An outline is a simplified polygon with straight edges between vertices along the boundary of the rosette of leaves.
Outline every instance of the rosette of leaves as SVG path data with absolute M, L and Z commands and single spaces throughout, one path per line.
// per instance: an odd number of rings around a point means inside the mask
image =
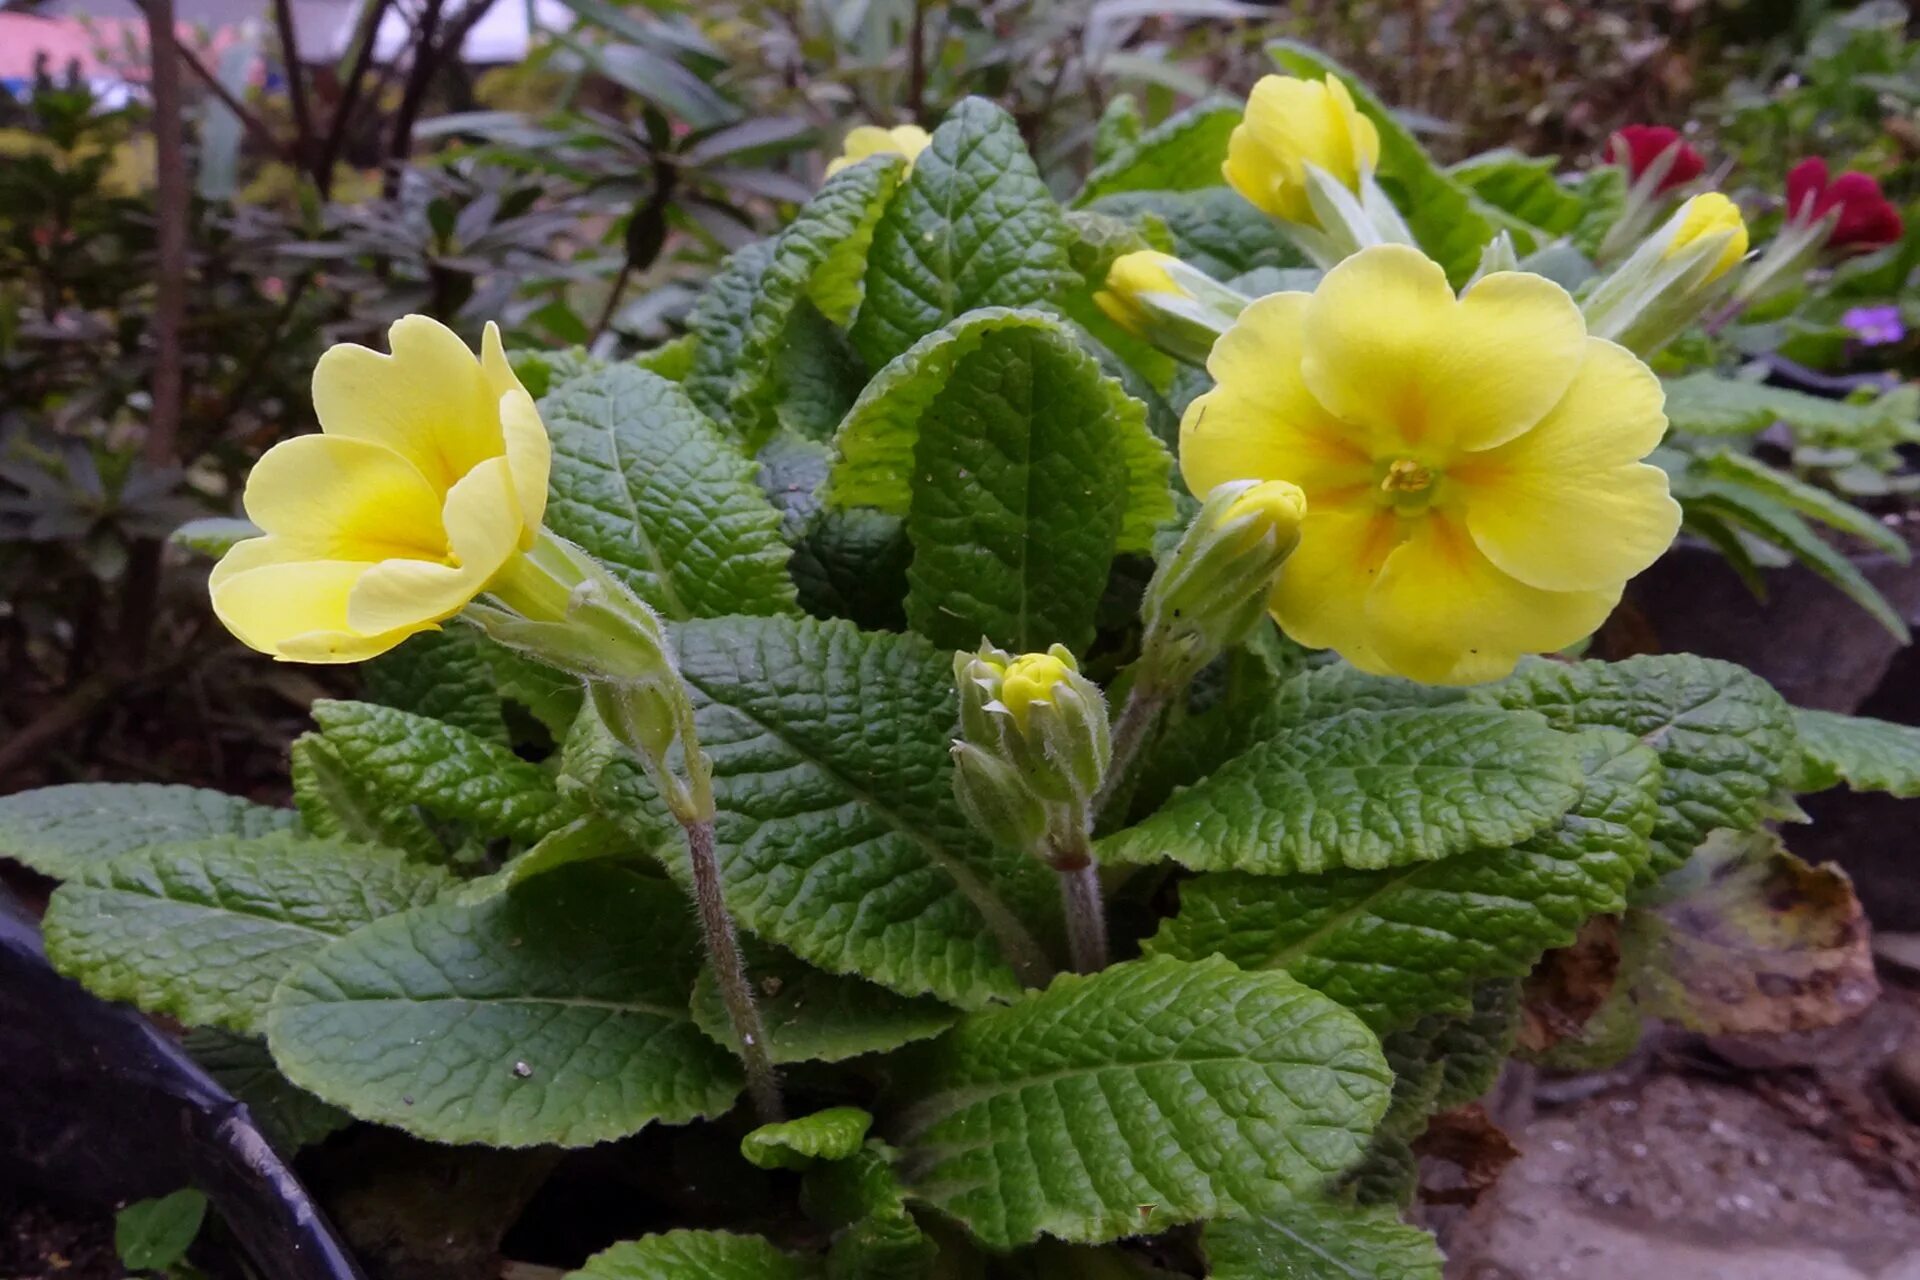
M 554 454 L 548 521 L 599 557 L 661 613 L 712 764 L 718 858 L 786 1086 L 789 1119 L 753 1129 L 719 994 L 702 968 L 677 829 L 641 770 L 582 708 L 579 689 L 459 627 L 415 638 L 367 668 L 366 700 L 322 702 L 292 756 L 292 809 L 179 787 L 76 785 L 0 799 L 0 851 L 59 881 L 45 920 L 49 956 L 93 991 L 184 1022 L 293 1145 L 355 1120 L 450 1144 L 576 1149 L 673 1126 L 677 1151 L 766 1191 L 733 1220 L 713 1212 L 582 1259 L 579 1277 L 917 1277 L 944 1273 L 1439 1276 L 1434 1242 L 1401 1220 L 1415 1142 L 1431 1115 L 1485 1089 L 1513 1037 L 1515 982 L 1596 916 L 1625 912 L 1715 831 L 1753 832 L 1792 785 L 1920 789 L 1920 750 L 1887 751 L 1901 730 L 1833 717 L 1799 723 L 1769 687 L 1739 668 L 1687 657 L 1528 665 L 1481 690 L 1436 690 L 1303 658 L 1268 629 L 1208 670 L 1147 744 L 1135 782 L 1099 826 L 1120 963 L 1071 976 L 1053 873 L 972 831 L 952 795 L 953 648 L 1071 645 L 1110 683 L 1137 652 L 1141 585 L 1178 507 L 1153 384 L 1086 327 L 1090 228 L 1048 194 L 1008 115 L 975 99 L 952 111 L 913 167 L 879 156 L 836 174 L 776 236 L 735 253 L 694 310 L 690 343 L 624 364 L 560 355 L 538 361 Z M 1205 118 L 1141 137 L 1101 177 L 1096 204 L 1140 182 L 1198 182 L 1153 150 L 1219 142 Z

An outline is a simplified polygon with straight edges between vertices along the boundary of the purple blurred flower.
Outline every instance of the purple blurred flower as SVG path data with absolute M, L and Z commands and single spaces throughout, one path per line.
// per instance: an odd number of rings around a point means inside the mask
M 1873 346 L 1897 343 L 1905 338 L 1906 330 L 1902 322 L 1900 308 L 1895 304 L 1851 308 L 1842 315 L 1842 325 L 1852 332 L 1863 345 Z

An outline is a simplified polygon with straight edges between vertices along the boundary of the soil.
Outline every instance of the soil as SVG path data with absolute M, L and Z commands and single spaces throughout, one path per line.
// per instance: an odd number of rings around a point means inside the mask
M 83 1213 L 57 1210 L 41 1202 L 13 1199 L 0 1192 L 0 1280 L 117 1280 L 128 1275 L 118 1260 L 113 1241 L 114 1220 L 111 1212 Z

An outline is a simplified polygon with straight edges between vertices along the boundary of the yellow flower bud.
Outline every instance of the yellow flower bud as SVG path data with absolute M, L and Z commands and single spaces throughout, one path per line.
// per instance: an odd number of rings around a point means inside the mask
M 1738 263 L 1749 250 L 1749 234 L 1739 209 L 1728 197 L 1718 192 L 1708 192 L 1689 199 L 1676 216 L 1677 226 L 1663 256 L 1670 259 L 1709 237 L 1726 236 L 1720 253 L 1701 283 L 1717 280 Z
M 1255 206 L 1287 222 L 1319 226 L 1309 199 L 1307 165 L 1316 167 L 1356 194 L 1379 161 L 1380 147 L 1377 128 L 1356 107 L 1344 83 L 1334 75 L 1318 81 L 1271 75 L 1259 80 L 1250 95 L 1242 123 L 1233 130 L 1223 171 L 1228 184 Z
M 1110 319 L 1134 336 L 1148 338 L 1151 318 L 1146 299 L 1156 294 L 1182 300 L 1189 296 L 1176 282 L 1168 269 L 1180 265 L 1177 258 L 1150 249 L 1126 254 L 1114 260 L 1108 271 L 1104 288 L 1094 293 L 1093 300 Z
M 842 154 L 829 163 L 825 172 L 827 177 L 832 177 L 840 171 L 874 155 L 895 154 L 905 157 L 910 166 L 932 141 L 926 130 L 910 123 L 889 129 L 871 125 L 862 125 L 851 129 L 844 140 Z
M 1000 700 L 1023 733 L 1027 730 L 1031 706 L 1036 702 L 1051 703 L 1056 686 L 1067 680 L 1069 673 L 1076 670 L 1071 664 L 1070 654 L 1065 662 L 1056 652 L 1024 654 L 1016 658 L 1007 668 L 1000 692 Z
M 1246 545 L 1259 541 L 1271 531 L 1275 536 L 1275 548 L 1284 555 L 1298 544 L 1301 524 L 1307 513 L 1307 497 L 1298 486 L 1284 480 L 1269 480 L 1256 485 L 1231 502 L 1224 513 L 1224 521 L 1229 522 L 1242 518 L 1252 519 L 1241 539 Z

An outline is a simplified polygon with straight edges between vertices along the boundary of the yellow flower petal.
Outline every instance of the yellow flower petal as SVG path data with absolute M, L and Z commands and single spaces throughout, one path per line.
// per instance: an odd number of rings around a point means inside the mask
M 420 627 L 377 636 L 356 634 L 347 625 L 348 599 L 356 583 L 371 568 L 364 562 L 304 559 L 292 562 L 274 562 L 285 549 L 268 546 L 242 553 L 242 548 L 273 541 L 259 538 L 236 546 L 223 561 L 211 588 L 214 608 L 224 625 L 251 648 L 283 658 L 312 662 L 352 662 L 383 652 Z
M 514 390 L 503 396 L 500 407 L 506 461 L 512 477 L 523 527 L 519 544 L 523 550 L 531 548 L 538 537 L 546 505 L 551 465 L 551 442 L 531 396 L 523 390 Z
M 513 370 L 504 348 L 498 324 L 489 320 L 483 330 L 480 360 L 481 368 L 489 390 L 496 400 L 514 391 L 524 392 L 525 388 Z
M 1310 510 L 1370 487 L 1372 463 L 1362 435 L 1331 417 L 1309 391 L 1299 372 L 1309 294 L 1279 292 L 1254 301 L 1214 345 L 1207 365 L 1217 387 L 1191 403 L 1182 420 L 1179 455 L 1182 474 L 1191 492 L 1202 498 L 1219 484 L 1242 479 L 1284 479 L 1305 491 Z
M 1456 301 L 1440 266 L 1410 246 L 1386 245 L 1363 249 L 1328 272 L 1313 295 L 1306 316 L 1302 371 L 1307 387 L 1332 414 L 1384 438 L 1396 436 L 1411 453 L 1447 448 L 1486 449 L 1513 438 L 1539 421 L 1562 396 L 1584 358 L 1586 333 L 1581 313 L 1564 289 L 1540 276 L 1495 272 Z
M 1663 255 L 1668 258 L 1710 239 L 1717 241 L 1722 248 L 1702 283 L 1718 279 L 1740 262 L 1749 249 L 1749 233 L 1738 207 L 1721 192 L 1707 192 L 1687 200 L 1672 221 L 1678 225 Z
M 1500 571 L 1477 547 L 1464 527 L 1439 513 L 1411 522 L 1411 535 L 1388 556 L 1366 601 L 1367 639 L 1372 649 L 1395 673 L 1430 684 L 1475 684 L 1509 673 L 1522 654 L 1560 649 L 1592 633 L 1606 618 L 1621 595 L 1621 584 L 1594 591 L 1550 592 L 1531 587 Z
M 503 447 L 497 396 L 478 359 L 450 329 L 426 317 L 411 314 L 394 323 L 389 330 L 390 356 L 348 343 L 329 348 L 316 365 L 313 384 L 315 410 L 325 434 L 375 441 L 405 456 L 443 493 L 480 461 L 500 455 Z
M 1317 225 L 1306 190 L 1306 164 L 1314 165 L 1357 192 L 1361 173 L 1373 171 L 1379 157 L 1378 133 L 1371 121 L 1357 111 L 1343 82 L 1334 76 L 1322 81 L 1271 75 L 1262 78 L 1251 92 L 1241 124 L 1232 132 L 1223 173 L 1227 183 L 1258 208 L 1285 221 Z
M 1269 603 L 1274 617 L 1290 638 L 1310 648 L 1332 648 L 1353 663 L 1373 671 L 1382 669 L 1368 636 L 1365 601 L 1387 558 L 1404 535 L 1404 522 L 1390 511 L 1367 504 L 1336 510 L 1310 509 L 1301 525 L 1299 545 L 1285 564 Z
M 1657 445 L 1667 426 L 1658 377 L 1626 350 L 1602 339 L 1589 339 L 1587 359 L 1560 403 L 1533 429 L 1500 447 L 1468 459 L 1449 473 L 1464 493 L 1467 524 L 1479 549 L 1501 570 L 1531 586 L 1554 592 L 1591 590 L 1612 586 L 1644 570 L 1668 548 L 1679 529 L 1680 508 L 1670 495 L 1666 473 L 1638 461 Z
M 849 131 L 844 141 L 842 154 L 828 164 L 825 173 L 829 177 L 862 160 L 878 154 L 901 154 L 911 164 L 930 143 L 931 137 L 925 130 L 915 125 L 907 124 L 888 129 L 872 125 L 857 126 Z
M 518 548 L 522 526 L 513 475 L 505 457 L 486 460 L 466 474 L 449 492 L 443 516 L 456 563 L 451 565 L 414 559 L 388 559 L 368 570 L 353 589 L 346 617 L 353 631 L 371 633 L 435 624 L 459 611 L 480 592 Z
M 269 534 L 304 549 L 309 558 L 370 561 L 390 556 L 444 556 L 447 544 L 440 513 L 443 498 L 409 461 L 383 444 L 342 436 L 308 435 L 280 442 L 264 454 L 248 477 L 244 501 L 249 517 Z

